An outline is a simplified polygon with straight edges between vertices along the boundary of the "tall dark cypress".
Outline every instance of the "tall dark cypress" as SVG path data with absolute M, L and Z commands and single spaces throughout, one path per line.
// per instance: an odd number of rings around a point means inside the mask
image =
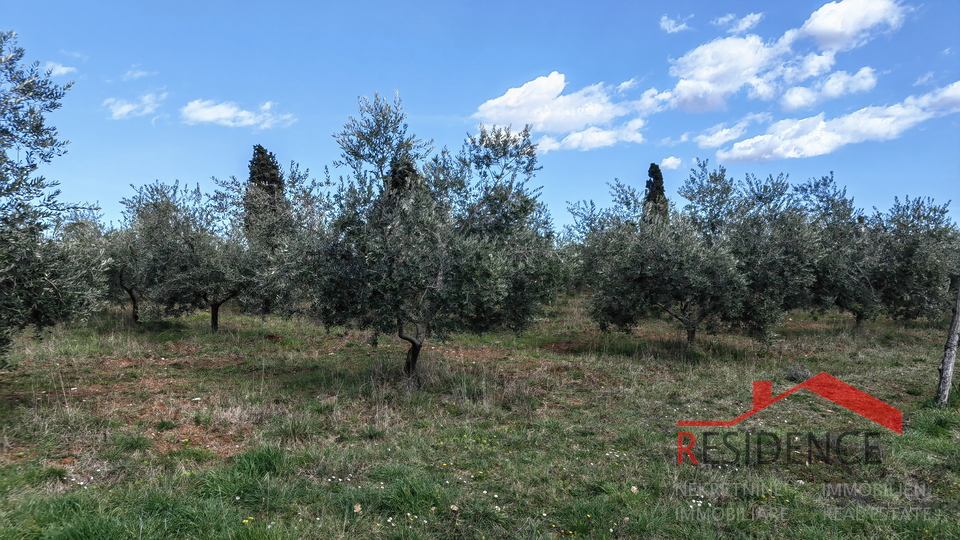
M 646 192 L 644 200 L 644 216 L 648 219 L 654 216 L 662 219 L 667 217 L 668 213 L 668 205 L 665 193 L 662 173 L 659 166 L 655 163 L 651 163 L 648 172 L 648 179 L 646 183 Z
M 254 152 L 249 164 L 249 177 L 243 204 L 245 231 L 249 240 L 256 242 L 265 242 L 269 245 L 275 237 L 279 223 L 282 219 L 281 213 L 284 199 L 284 184 L 282 172 L 275 155 L 259 144 L 254 146 Z

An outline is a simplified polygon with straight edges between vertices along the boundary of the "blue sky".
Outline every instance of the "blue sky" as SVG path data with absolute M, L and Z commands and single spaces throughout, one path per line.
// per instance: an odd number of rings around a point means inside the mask
M 333 136 L 357 110 L 357 96 L 400 92 L 412 132 L 454 150 L 480 124 L 532 124 L 543 168 L 536 180 L 558 226 L 570 222 L 565 202 L 586 199 L 609 203 L 606 183 L 618 178 L 642 189 L 650 162 L 661 164 L 671 199 L 698 157 L 726 166 L 735 177 L 788 173 L 794 183 L 833 172 L 861 207 L 888 209 L 895 196 L 931 196 L 939 203 L 958 198 L 960 182 L 960 2 L 920 0 L 765 1 L 523 2 L 247 2 L 0 2 L 0 30 L 15 30 L 28 59 L 52 70 L 56 82 L 76 82 L 50 120 L 71 143 L 66 154 L 41 170 L 48 178 L 60 181 L 65 200 L 99 202 L 108 221 L 120 218 L 120 198 L 132 195 L 130 184 L 177 180 L 212 187 L 210 177 L 246 176 L 253 145 L 264 144 L 284 165 L 294 159 L 316 176 L 339 155 Z M 960 200 L 950 212 L 957 220 Z

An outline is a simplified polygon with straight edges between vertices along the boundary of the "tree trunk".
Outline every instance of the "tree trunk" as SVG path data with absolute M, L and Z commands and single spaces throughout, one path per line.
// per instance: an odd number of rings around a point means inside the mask
M 692 345 L 694 343 L 697 329 L 696 326 L 687 326 L 686 330 L 687 336 L 687 341 L 688 345 Z
M 135 294 L 132 288 L 121 287 L 127 292 L 132 304 L 132 319 L 135 324 L 139 322 L 139 308 L 137 299 Z
M 416 336 L 405 333 L 404 325 L 401 321 L 398 325 L 398 337 L 410 343 L 411 345 L 407 353 L 405 368 L 405 373 L 409 376 L 413 376 L 416 372 L 416 366 L 418 358 L 422 348 L 425 337 L 425 328 L 419 324 L 415 324 L 416 332 Z
M 944 355 L 940 369 L 940 378 L 936 403 L 938 407 L 945 407 L 949 398 L 949 394 L 952 384 L 953 369 L 955 364 L 958 345 L 958 341 L 960 341 L 960 290 L 958 290 L 958 296 L 953 311 L 952 321 L 946 342 Z
M 214 333 L 218 332 L 219 328 L 219 310 L 222 303 L 210 303 L 211 315 L 211 328 Z

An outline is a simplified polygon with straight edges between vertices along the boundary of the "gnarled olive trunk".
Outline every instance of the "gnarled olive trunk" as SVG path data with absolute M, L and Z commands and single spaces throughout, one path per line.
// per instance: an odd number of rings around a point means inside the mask
M 405 369 L 405 373 L 409 376 L 416 374 L 416 364 L 424 342 L 426 332 L 424 327 L 419 324 L 415 324 L 415 334 L 413 335 L 406 333 L 404 322 L 398 322 L 398 337 L 410 343 L 411 345 L 407 353 Z
M 134 323 L 139 323 L 139 309 L 138 300 L 134 291 L 132 288 L 128 288 L 121 285 L 121 286 L 128 295 L 131 301 L 132 307 L 132 319 Z

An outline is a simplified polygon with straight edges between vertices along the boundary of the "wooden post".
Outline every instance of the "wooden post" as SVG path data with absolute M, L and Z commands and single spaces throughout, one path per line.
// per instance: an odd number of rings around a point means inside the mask
M 952 382 L 953 371 L 955 363 L 958 346 L 958 341 L 960 341 L 960 290 L 958 290 L 958 295 L 953 311 L 952 323 L 947 338 L 943 360 L 940 369 L 940 378 L 936 403 L 938 407 L 945 407 L 948 401 Z

